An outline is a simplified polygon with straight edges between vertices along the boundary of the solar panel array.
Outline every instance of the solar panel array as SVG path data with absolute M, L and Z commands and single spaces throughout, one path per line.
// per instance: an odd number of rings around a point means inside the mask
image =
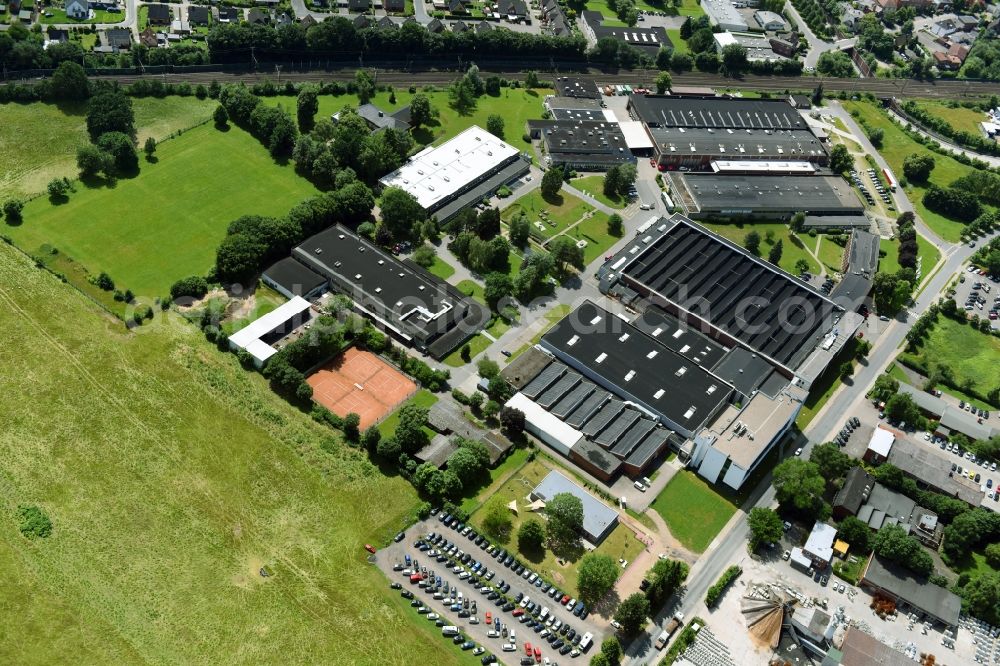
M 553 361 L 521 389 L 522 393 L 568 424 L 580 430 L 587 437 L 625 463 L 640 468 L 661 451 L 671 432 L 638 410 L 626 404 L 559 361 Z

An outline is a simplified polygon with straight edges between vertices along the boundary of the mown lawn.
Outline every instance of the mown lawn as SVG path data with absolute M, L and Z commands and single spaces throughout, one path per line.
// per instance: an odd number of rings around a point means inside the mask
M 934 157 L 935 167 L 928 182 L 944 187 L 949 185 L 955 180 L 969 173 L 971 169 L 951 158 L 932 152 L 909 137 L 882 112 L 874 103 L 863 101 L 846 101 L 842 104 L 853 116 L 856 111 L 859 124 L 882 128 L 885 134 L 880 152 L 888 162 L 897 177 L 902 177 L 902 163 L 907 156 L 914 153 L 929 153 Z M 908 182 L 905 191 L 917 213 L 936 234 L 945 240 L 958 243 L 964 223 L 952 220 L 926 209 L 922 202 L 925 188 Z
M 479 500 L 480 507 L 484 505 L 495 495 L 505 505 L 514 500 L 518 502 L 519 513 L 512 516 L 512 527 L 509 539 L 498 541 L 506 548 L 534 571 L 555 584 L 566 593 L 572 596 L 580 596 L 577 586 L 578 574 L 576 564 L 585 552 L 582 547 L 571 553 L 561 553 L 565 557 L 559 558 L 550 550 L 546 549 L 542 552 L 522 552 L 518 547 L 516 534 L 521 524 L 528 519 L 536 519 L 544 524 L 545 518 L 525 510 L 528 503 L 525 498 L 536 485 L 551 471 L 537 459 L 524 465 L 505 483 L 493 493 L 481 493 Z M 595 551 L 607 555 L 617 560 L 621 558 L 630 561 L 643 549 L 643 544 L 635 538 L 634 533 L 623 525 L 618 525 Z M 471 516 L 471 521 L 481 531 L 482 513 L 477 512 Z
M 466 279 L 459 282 L 455 287 L 467 296 L 471 297 L 485 304 L 484 293 L 484 286 L 478 282 L 468 279 Z
M 430 408 L 438 401 L 438 396 L 426 389 L 420 389 L 404 404 L 412 404 L 419 407 Z M 383 420 L 377 427 L 384 438 L 392 435 L 399 423 L 399 411 L 398 409 Z M 435 433 L 426 426 L 425 430 L 432 438 Z
M 89 141 L 86 129 L 86 103 L 70 103 L 52 104 L 35 102 L 26 104 L 14 103 L 0 104 L 0 185 L 0 201 L 12 196 L 24 197 L 44 191 L 47 184 L 53 178 L 76 177 L 76 150 Z M 191 127 L 210 118 L 216 102 L 189 97 L 170 96 L 163 98 L 149 98 L 133 99 L 133 107 L 140 146 L 149 135 L 160 141 L 175 131 Z
M 828 272 L 840 272 L 842 264 L 841 262 L 845 251 L 840 245 L 830 240 L 823 234 L 818 234 L 816 240 L 816 245 L 813 246 L 818 256 Z
M 582 200 L 564 191 L 559 192 L 555 197 L 546 200 L 539 189 L 535 189 L 514 202 L 502 211 L 501 219 L 506 222 L 522 212 L 526 213 L 531 224 L 532 234 L 547 239 L 558 235 L 571 225 L 575 223 L 594 208 Z
M 262 145 L 248 134 L 234 127 L 223 133 L 210 124 L 198 127 L 158 146 L 156 164 L 141 160 L 139 175 L 120 180 L 113 186 L 99 184 L 92 187 L 78 182 L 67 203 L 52 205 L 46 196 L 32 200 L 24 209 L 24 224 L 6 230 L 25 251 L 34 253 L 44 243 L 49 243 L 87 267 L 93 273 L 108 272 L 120 288 L 129 288 L 142 297 L 164 295 L 175 280 L 193 274 L 203 275 L 213 266 L 216 249 L 230 221 L 247 214 L 283 216 L 296 203 L 318 192 L 313 185 L 296 174 L 291 165 L 277 165 Z
M 958 131 L 965 131 L 978 136 L 981 132 L 979 123 L 986 120 L 986 114 L 980 111 L 957 105 L 953 108 L 946 103 L 929 100 L 919 100 L 916 105 L 933 116 L 946 122 Z
M 619 209 L 624 207 L 628 203 L 623 197 L 617 196 L 612 198 L 606 195 L 603 190 L 604 176 L 600 175 L 591 175 L 573 179 L 569 183 L 575 188 L 581 191 L 604 204 L 610 207 Z
M 442 362 L 449 367 L 461 367 L 467 364 L 465 360 L 461 358 L 461 350 L 467 343 L 470 348 L 470 358 L 474 358 L 480 353 L 486 350 L 493 342 L 482 334 L 478 334 L 468 340 L 443 359 Z
M 402 614 L 382 575 L 367 560 L 364 543 L 385 544 L 414 511 L 419 500 L 407 481 L 382 476 L 360 451 L 344 445 L 338 435 L 277 397 L 259 374 L 242 370 L 233 355 L 221 353 L 173 314 L 163 314 L 133 333 L 8 246 L 0 243 L 0 347 L 18 352 L 6 355 L 0 385 L 5 397 L 0 453 L 4 469 L 0 497 L 7 519 L 0 523 L 0 563 L 8 579 L 0 592 L 0 606 L 10 618 L 0 645 L 0 662 L 10 664 L 78 662 L 126 664 L 173 663 L 306 663 L 334 653 L 344 663 L 459 663 L 459 653 L 442 648 L 439 632 Z M 54 531 L 44 540 L 20 535 L 13 512 L 21 504 L 37 505 L 50 517 Z
M 435 256 L 434 262 L 427 270 L 432 274 L 444 280 L 446 280 L 455 274 L 455 269 L 451 264 L 444 260 L 439 256 Z
M 601 212 L 595 212 L 593 216 L 567 231 L 565 235 L 577 240 L 584 240 L 588 243 L 584 249 L 584 260 L 586 265 L 604 256 L 608 249 L 622 238 L 609 235 L 607 230 L 609 216 Z
M 684 470 L 677 473 L 670 481 L 651 506 L 666 522 L 672 534 L 688 549 L 696 553 L 703 552 L 736 511 L 737 507 L 713 490 L 706 482 L 691 471 Z
M 697 0 L 683 0 L 681 7 L 674 7 L 671 2 L 660 3 L 647 0 L 636 0 L 635 5 L 638 10 L 646 12 L 664 12 L 672 16 L 686 16 L 697 17 L 705 14 Z M 586 11 L 599 11 L 607 18 L 617 18 L 616 14 L 609 6 L 607 0 L 586 0 Z M 642 27 L 644 22 L 640 21 L 637 26 Z
M 961 323 L 944 316 L 939 316 L 927 336 L 921 343 L 913 357 L 928 367 L 935 364 L 947 366 L 952 371 L 956 385 L 963 386 L 969 381 L 973 390 L 984 395 L 1000 384 L 1000 339 L 977 330 L 970 325 Z
M 805 259 L 809 266 L 809 270 L 814 274 L 818 273 L 819 267 L 816 261 L 803 247 L 799 247 L 792 238 L 792 233 L 787 225 L 782 223 L 746 222 L 747 223 L 727 224 L 701 223 L 708 229 L 736 243 L 743 247 L 746 235 L 752 231 L 756 231 L 761 236 L 760 256 L 766 260 L 772 244 L 767 241 L 767 233 L 772 232 L 775 244 L 780 238 L 782 242 L 782 255 L 778 265 L 784 270 L 794 275 L 798 275 L 795 266 L 799 259 Z M 809 240 L 807 236 L 799 242 L 804 243 Z
M 80 20 L 68 17 L 64 9 L 56 7 L 45 7 L 39 17 L 39 22 L 43 24 L 74 24 L 78 25 L 97 24 L 106 24 L 119 23 L 125 20 L 126 16 L 124 11 L 116 12 L 109 12 L 105 10 L 93 10 L 93 16 L 86 19 Z M 46 16 L 45 13 L 51 13 L 53 16 Z

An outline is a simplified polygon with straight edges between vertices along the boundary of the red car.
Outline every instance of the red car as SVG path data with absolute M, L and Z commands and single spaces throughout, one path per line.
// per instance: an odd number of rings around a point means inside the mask
M 570 595 L 564 595 L 561 599 L 560 601 L 561 605 L 566 605 L 570 599 Z
M 539 647 L 535 647 L 534 650 L 534 656 L 537 663 L 541 663 L 541 651 Z
M 525 612 L 524 609 L 520 608 L 515 608 L 512 613 L 513 617 L 518 617 L 523 616 Z
M 525 648 L 525 652 L 528 657 L 532 656 L 532 648 L 531 643 L 526 641 L 524 644 Z
M 487 611 L 485 615 L 485 621 L 486 625 L 488 625 L 492 624 L 492 613 L 488 611 Z
M 375 554 L 376 550 L 373 546 L 369 544 L 365 544 L 364 549 L 373 554 Z

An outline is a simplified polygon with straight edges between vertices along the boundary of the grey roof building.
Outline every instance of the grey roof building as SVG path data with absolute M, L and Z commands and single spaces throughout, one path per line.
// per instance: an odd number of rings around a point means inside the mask
M 863 213 L 864 206 L 850 186 L 840 177 L 828 176 L 717 175 L 713 174 L 678 174 L 670 180 L 680 201 L 690 216 L 752 216 L 789 217 L 797 212 L 831 215 L 855 215 Z
M 604 39 L 614 39 L 651 54 L 655 54 L 661 47 L 672 48 L 673 44 L 663 27 L 621 27 L 604 25 L 604 17 L 599 11 L 583 11 L 581 15 L 583 30 L 595 42 Z
M 955 594 L 945 588 L 932 584 L 926 580 L 919 578 L 907 569 L 873 554 L 861 575 L 860 586 L 870 589 L 906 603 L 948 627 L 953 628 L 958 626 L 961 610 L 961 599 Z
M 387 113 L 372 103 L 367 103 L 358 107 L 357 112 L 366 122 L 373 131 L 377 131 L 389 128 L 404 131 L 408 131 L 410 127 L 408 120 L 409 120 L 410 110 L 408 106 L 391 113 Z
M 552 470 L 531 492 L 531 498 L 549 501 L 557 494 L 568 493 L 578 497 L 581 501 L 583 508 L 583 535 L 586 540 L 595 545 L 599 545 L 611 532 L 618 525 L 618 515 L 616 511 L 602 502 L 558 471 Z
M 619 124 L 605 121 L 602 116 L 602 120 L 528 120 L 528 134 L 534 139 L 541 139 L 545 149 L 547 163 L 576 170 L 604 170 L 612 166 L 623 164 L 634 164 L 636 160 L 628 146 Z
M 585 79 L 573 77 L 560 76 L 555 79 L 554 84 L 557 96 L 566 97 L 598 100 L 602 97 L 594 79 Z
M 264 271 L 261 277 L 263 282 L 288 298 L 295 296 L 301 296 L 307 299 L 326 290 L 327 284 L 327 279 L 291 257 L 287 257 L 277 262 Z
M 805 130 L 809 127 L 800 114 L 785 100 L 774 100 L 710 97 L 686 97 L 647 95 L 636 95 L 629 98 L 628 108 L 638 119 L 650 126 L 665 127 L 703 128 L 745 130 Z

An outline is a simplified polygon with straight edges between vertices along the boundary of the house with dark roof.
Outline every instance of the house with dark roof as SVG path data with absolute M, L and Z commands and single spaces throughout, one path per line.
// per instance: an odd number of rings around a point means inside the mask
M 399 25 L 387 16 L 383 16 L 383 17 L 379 19 L 376 25 L 380 29 L 386 30 L 387 29 L 398 29 Z
M 223 23 L 229 23 L 238 22 L 240 19 L 240 9 L 236 7 L 223 5 L 217 8 L 218 14 L 218 20 Z
M 169 25 L 171 18 L 171 14 L 170 7 L 165 4 L 146 4 L 147 14 L 149 24 L 154 25 Z
M 271 19 L 269 11 L 256 8 L 249 9 L 247 16 L 247 22 L 251 23 L 251 24 L 266 25 L 271 23 Z
M 581 15 L 584 32 L 596 42 L 602 39 L 611 38 L 639 49 L 649 54 L 658 51 L 661 47 L 672 48 L 672 43 L 663 27 L 658 26 L 654 27 L 618 27 L 604 25 L 604 17 L 599 11 L 583 11 Z
M 386 12 L 401 13 L 405 11 L 405 0 L 383 0 L 383 7 Z
M 448 9 L 449 13 L 454 14 L 466 14 L 467 10 L 463 1 L 464 0 L 448 0 Z
M 862 571 L 859 586 L 871 592 L 896 601 L 897 605 L 903 602 L 949 628 L 957 628 L 961 611 L 961 600 L 957 595 L 945 588 L 931 583 L 926 579 L 919 577 L 905 567 L 877 556 L 873 553 Z
M 328 283 L 326 278 L 320 275 L 292 257 L 286 257 L 271 266 L 263 272 L 261 278 L 262 282 L 289 298 L 299 296 L 308 299 L 324 292 Z
M 497 12 L 510 20 L 521 20 L 529 16 L 529 10 L 527 4 L 522 0 L 498 0 L 497 5 Z
M 371 7 L 371 0 L 348 0 L 348 8 L 350 12 L 367 12 Z
M 47 41 L 62 43 L 69 41 L 69 31 L 64 29 L 58 29 L 50 26 L 47 31 L 46 36 Z
M 356 30 L 366 29 L 373 26 L 374 22 L 370 16 L 366 14 L 361 14 L 353 19 L 353 25 Z
M 845 477 L 844 484 L 835 495 L 832 504 L 832 516 L 838 522 L 849 515 L 856 515 L 870 494 L 875 484 L 875 479 L 861 467 L 853 467 Z
M 442 21 L 434 17 L 426 26 L 427 31 L 434 34 L 438 34 L 442 33 L 446 30 L 446 26 Z
M 130 30 L 123 28 L 112 28 L 105 31 L 105 37 L 103 41 L 104 44 L 116 50 L 128 50 L 132 44 L 132 38 Z
M 152 28 L 147 26 L 146 29 L 139 33 L 139 43 L 148 48 L 157 48 L 158 42 L 157 33 Z
M 451 29 L 453 33 L 460 34 L 465 32 L 470 29 L 467 24 L 462 21 L 457 21 L 451 24 Z
M 190 25 L 205 26 L 209 25 L 209 9 L 207 6 L 199 5 L 190 5 L 188 8 L 188 22 Z
M 487 21 L 483 20 L 475 25 L 475 31 L 480 34 L 490 32 L 494 30 L 494 26 Z
M 303 17 L 299 19 L 299 23 L 307 30 L 318 23 L 311 14 L 308 14 Z
M 368 103 L 358 107 L 357 112 L 365 121 L 371 130 L 378 131 L 389 128 L 404 131 L 408 131 L 410 127 L 409 122 L 410 110 L 409 106 L 400 109 L 392 113 L 385 112 L 374 104 Z M 335 121 L 340 114 L 334 114 Z

